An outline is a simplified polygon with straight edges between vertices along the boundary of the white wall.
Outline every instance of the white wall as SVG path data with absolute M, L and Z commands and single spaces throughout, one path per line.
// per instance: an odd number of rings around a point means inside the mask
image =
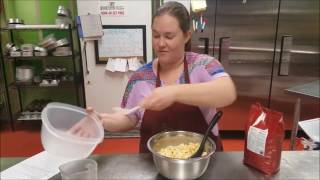
M 114 73 L 105 71 L 105 65 L 95 64 L 95 56 L 93 43 L 89 42 L 87 44 L 87 62 L 90 73 L 86 75 L 86 71 L 84 69 L 84 78 L 86 97 L 86 102 L 87 106 L 91 106 L 98 111 L 103 112 L 111 112 L 111 108 L 115 106 L 119 106 L 121 102 L 124 91 L 128 80 L 129 74 L 125 73 L 114 72 Z M 105 25 L 146 25 L 147 58 L 148 62 L 152 60 L 151 30 L 152 12 L 152 7 L 151 0 L 129 0 L 127 1 L 120 1 L 125 3 L 126 11 L 127 15 L 124 17 L 102 17 L 102 23 Z M 99 9 L 99 5 L 100 1 L 96 0 L 77 0 L 77 6 L 78 14 L 82 15 L 90 13 L 92 14 L 96 14 L 100 13 Z M 85 69 L 85 64 L 83 61 L 83 66 Z M 84 56 L 83 51 L 81 56 Z M 83 50 L 83 43 L 81 48 Z

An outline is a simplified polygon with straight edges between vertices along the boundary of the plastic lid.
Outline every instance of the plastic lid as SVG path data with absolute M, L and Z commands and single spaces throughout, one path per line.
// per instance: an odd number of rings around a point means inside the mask
M 104 130 L 102 124 L 94 114 L 89 114 L 82 108 L 67 104 L 54 102 L 49 104 L 42 110 L 41 116 L 43 124 L 47 129 L 49 133 L 61 139 L 74 142 L 75 141 L 83 143 L 94 144 L 100 143 L 103 139 L 104 135 Z M 74 129 L 81 125 L 81 132 Z

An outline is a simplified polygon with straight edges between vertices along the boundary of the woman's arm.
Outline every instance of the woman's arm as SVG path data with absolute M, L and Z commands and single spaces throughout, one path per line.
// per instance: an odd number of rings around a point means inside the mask
M 120 113 L 114 113 L 110 114 L 104 113 L 99 114 L 99 116 L 104 128 L 108 131 L 113 132 L 121 132 L 130 130 L 134 129 L 138 121 L 136 120 L 130 119 L 127 115 Z
M 129 119 L 130 118 L 126 115 L 119 113 L 115 113 L 111 114 L 101 113 L 102 114 L 97 114 L 102 123 L 103 127 L 108 131 L 113 132 L 117 132 L 126 131 L 130 130 L 134 128 L 137 122 L 137 121 Z M 90 137 L 94 135 L 96 133 L 92 131 L 92 128 L 88 128 L 88 126 L 92 123 L 88 122 L 93 120 L 85 117 L 69 129 L 69 132 L 75 135 L 77 135 L 81 137 Z M 89 113 L 93 111 L 90 107 L 89 112 Z
M 161 110 L 169 106 L 174 102 L 178 102 L 191 105 L 203 107 L 211 107 L 218 108 L 223 107 L 229 105 L 235 101 L 236 97 L 236 92 L 235 87 L 230 77 L 220 77 L 215 79 L 208 82 L 192 84 L 185 84 L 168 86 L 160 87 L 154 90 L 151 95 L 145 98 L 140 104 L 143 107 L 147 109 L 157 110 Z
M 233 103 L 236 99 L 236 91 L 233 82 L 230 77 L 220 77 L 208 82 L 195 84 L 184 84 L 180 86 L 177 86 L 177 90 L 176 101 L 182 103 L 199 106 L 208 107 L 213 107 L 218 108 L 227 106 Z

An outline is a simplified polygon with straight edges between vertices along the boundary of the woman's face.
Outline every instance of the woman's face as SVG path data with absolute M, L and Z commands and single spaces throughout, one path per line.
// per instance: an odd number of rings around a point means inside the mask
M 152 26 L 152 45 L 155 52 L 158 58 L 161 63 L 172 64 L 178 62 L 183 57 L 184 53 L 184 47 L 190 37 L 190 32 L 184 33 L 180 27 L 178 20 L 174 17 L 167 14 L 155 17 Z

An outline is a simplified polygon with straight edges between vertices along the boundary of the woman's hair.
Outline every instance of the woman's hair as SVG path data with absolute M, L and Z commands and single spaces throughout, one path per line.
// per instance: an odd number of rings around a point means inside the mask
M 153 17 L 153 19 L 159 16 L 166 14 L 170 15 L 174 17 L 178 20 L 179 25 L 181 29 L 184 33 L 188 32 L 190 29 L 190 16 L 188 11 L 183 4 L 180 3 L 175 1 L 170 1 L 165 3 L 160 7 L 158 8 Z
M 180 29 L 185 33 L 187 33 L 190 29 L 190 24 L 191 20 L 190 15 L 188 11 L 183 4 L 180 3 L 175 1 L 170 1 L 163 4 L 163 5 L 158 8 L 153 17 L 153 21 L 156 17 L 166 14 L 171 15 L 171 16 L 176 18 L 179 24 Z M 189 39 L 189 40 L 185 45 L 185 49 L 186 51 L 190 51 L 191 49 L 191 39 Z

